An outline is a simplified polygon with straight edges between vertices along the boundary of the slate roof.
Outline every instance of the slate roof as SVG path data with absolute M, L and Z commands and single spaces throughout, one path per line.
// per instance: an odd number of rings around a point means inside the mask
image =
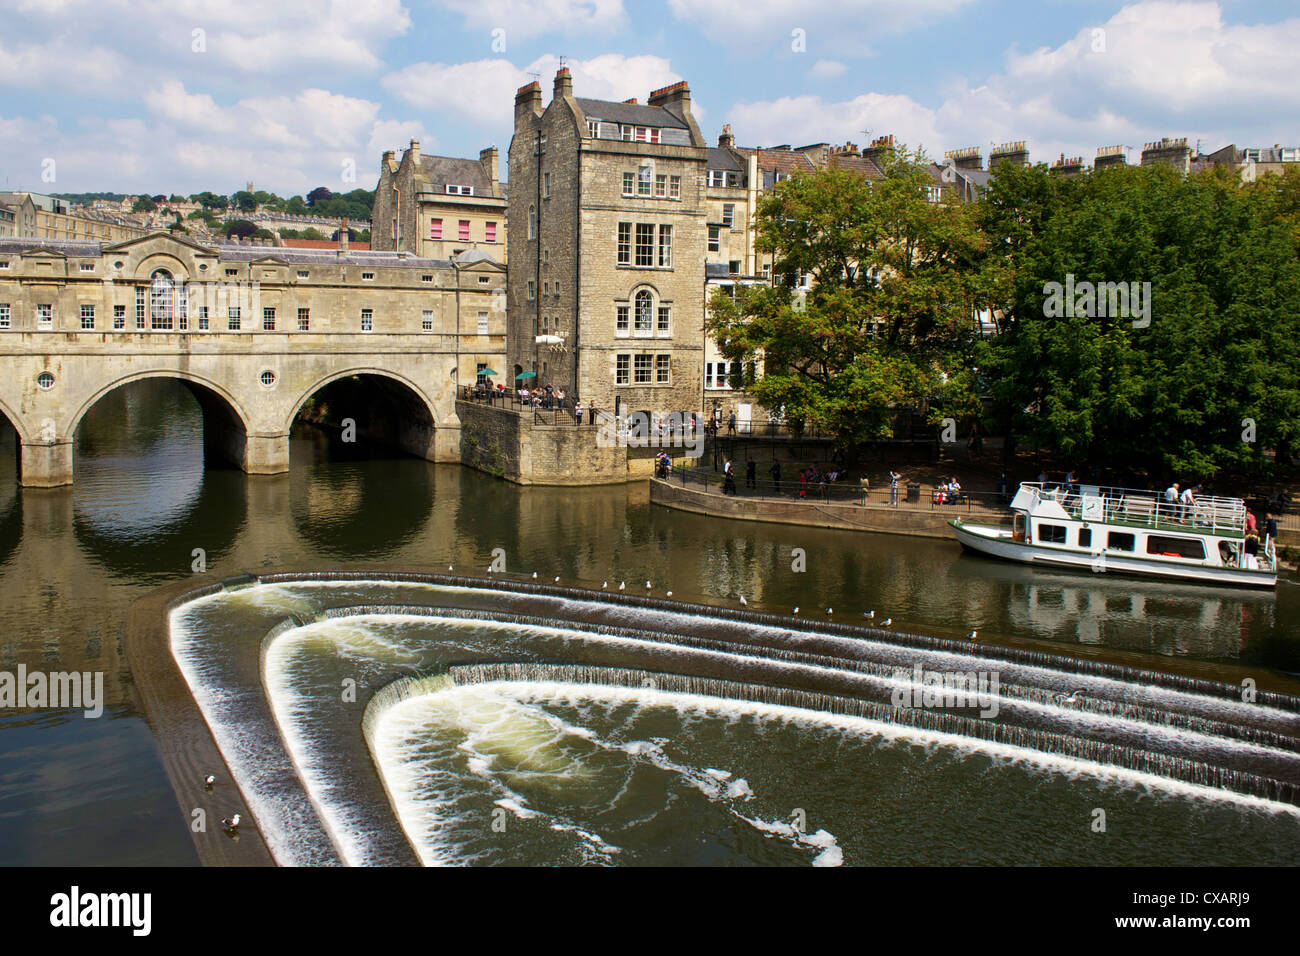
M 473 187 L 476 196 L 491 196 L 491 184 L 483 168 L 482 163 L 475 159 L 470 159 L 421 154 L 419 173 L 427 179 L 431 185 L 442 187 L 449 185 L 460 185 Z
M 40 249 L 46 249 L 58 252 L 66 256 L 79 257 L 98 257 L 101 253 L 101 243 L 93 241 L 29 237 L 0 237 L 0 252 L 12 254 L 21 254 Z
M 740 172 L 744 172 L 744 166 L 730 150 L 716 147 L 708 147 L 707 168 Z
M 618 103 L 577 97 L 576 101 L 586 117 L 621 124 L 665 128 L 690 129 L 684 121 L 669 111 L 661 107 L 638 104 Z

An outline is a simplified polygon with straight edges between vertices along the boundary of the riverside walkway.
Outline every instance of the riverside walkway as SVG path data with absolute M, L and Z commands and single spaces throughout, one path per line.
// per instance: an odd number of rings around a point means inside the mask
M 800 482 L 792 481 L 773 482 L 770 478 L 759 477 L 754 488 L 746 487 L 744 473 L 736 475 L 736 495 L 722 493 L 722 475 L 695 469 L 678 469 L 667 478 L 651 478 L 650 497 L 654 503 L 702 514 L 769 522 L 940 538 L 951 538 L 948 522 L 956 517 L 991 524 L 1011 524 L 1011 513 L 997 494 L 963 495 L 957 503 L 938 502 L 931 488 L 899 486 L 897 496 L 892 496 L 888 487 L 863 489 L 857 481 L 828 482 L 825 486 L 811 481 L 803 488 L 807 497 L 800 497 Z

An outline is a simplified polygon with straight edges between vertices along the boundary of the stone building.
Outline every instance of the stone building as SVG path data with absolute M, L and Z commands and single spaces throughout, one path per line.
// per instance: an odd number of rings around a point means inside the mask
M 26 236 L 45 239 L 61 239 L 95 241 L 119 241 L 144 235 L 149 230 L 131 217 L 88 207 L 75 207 L 58 198 L 23 192 L 0 193 L 0 207 L 13 213 L 12 231 L 6 231 L 0 224 L 0 235 Z
M 116 243 L 18 238 L 0 238 L 0 410 L 20 435 L 23 484 L 56 485 L 72 481 L 72 437 L 85 410 L 111 389 L 141 377 L 177 377 L 195 390 L 205 414 L 205 435 L 245 472 L 269 474 L 288 470 L 288 431 L 298 408 L 316 391 L 338 378 L 359 374 L 380 381 L 378 395 L 403 411 L 386 423 L 390 441 L 423 458 L 460 461 L 456 396 L 488 369 L 501 370 L 505 352 L 504 267 L 482 253 L 468 252 L 454 260 L 420 258 L 400 252 L 359 252 L 349 248 L 345 234 L 336 250 L 302 250 L 238 244 L 206 245 L 164 232 Z
M 1149 166 L 1159 164 L 1170 165 L 1184 174 L 1190 172 L 1191 152 L 1186 137 L 1176 138 L 1165 137 L 1158 141 L 1146 143 L 1141 155 L 1141 166 Z
M 689 88 L 684 81 L 653 92 L 645 105 L 632 100 L 620 103 L 575 97 L 568 68 L 557 71 L 551 102 L 544 107 L 538 82 L 518 89 L 515 102 L 515 129 L 509 152 L 509 205 L 513 226 L 509 236 L 509 363 L 513 376 L 534 372 L 540 385 L 549 383 L 601 409 L 623 414 L 643 410 L 655 417 L 700 410 L 703 361 L 703 310 L 708 208 L 705 183 L 708 147 L 691 113 Z
M 421 257 L 448 259 L 463 252 L 478 249 L 504 263 L 506 252 L 506 189 L 499 179 L 499 155 L 496 146 L 484 149 L 477 160 L 421 154 L 420 143 L 413 139 L 398 161 L 393 150 L 384 152 L 371 215 L 371 243 L 374 250 L 408 252 Z

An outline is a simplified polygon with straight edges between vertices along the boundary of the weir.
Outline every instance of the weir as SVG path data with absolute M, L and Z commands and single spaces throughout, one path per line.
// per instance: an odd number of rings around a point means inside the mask
M 275 825 L 294 824 L 293 840 L 310 844 L 310 862 L 410 862 L 385 768 L 357 766 L 374 761 L 375 727 L 387 710 L 413 698 L 477 684 L 552 685 L 582 697 L 582 686 L 636 688 L 650 693 L 738 701 L 868 723 L 883 732 L 948 744 L 959 754 L 992 746 L 994 754 L 1038 763 L 1052 772 L 1126 776 L 1152 787 L 1189 785 L 1205 796 L 1259 800 L 1279 810 L 1300 805 L 1300 698 L 1267 691 L 1248 704 L 1233 685 L 1023 649 L 621 594 L 453 574 L 338 572 L 276 572 L 232 579 L 205 599 L 204 615 L 219 621 L 222 602 L 233 599 L 273 616 L 254 639 L 259 702 L 229 685 L 206 693 L 204 673 L 228 682 L 250 669 L 227 639 L 204 651 L 173 646 L 189 660 L 195 694 L 218 738 L 263 753 L 275 738 L 284 754 L 257 767 L 257 776 L 275 780 L 276 798 L 302 804 Z M 995 713 L 981 718 L 978 708 L 895 707 L 891 698 L 899 688 L 925 689 L 910 676 L 914 664 L 935 673 L 996 672 Z M 340 675 L 357 676 L 357 711 L 334 704 Z M 301 634 L 311 639 L 291 656 L 278 653 L 278 643 Z M 284 836 L 267 843 L 298 863 Z M 333 646 L 318 666 L 302 654 Z M 243 701 L 236 710 L 220 714 L 222 697 Z M 355 603 L 369 593 L 383 597 L 374 603 Z M 386 657 L 369 658 L 382 644 Z

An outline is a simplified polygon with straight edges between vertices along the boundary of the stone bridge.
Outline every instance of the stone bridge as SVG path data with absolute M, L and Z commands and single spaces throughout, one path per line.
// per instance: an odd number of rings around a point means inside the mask
M 271 475 L 288 471 L 290 426 L 308 399 L 339 379 L 361 377 L 345 414 L 353 417 L 358 435 L 384 441 L 430 461 L 460 461 L 460 428 L 455 406 L 456 392 L 483 368 L 499 368 L 504 353 L 503 268 L 486 256 L 463 262 L 419 259 L 400 253 L 298 250 L 200 245 L 181 238 L 159 234 L 115 244 L 6 239 L 0 242 L 0 409 L 18 433 L 21 484 L 49 488 L 74 481 L 73 439 L 85 413 L 107 393 L 137 380 L 160 377 L 180 380 L 202 407 L 206 449 L 254 475 Z

